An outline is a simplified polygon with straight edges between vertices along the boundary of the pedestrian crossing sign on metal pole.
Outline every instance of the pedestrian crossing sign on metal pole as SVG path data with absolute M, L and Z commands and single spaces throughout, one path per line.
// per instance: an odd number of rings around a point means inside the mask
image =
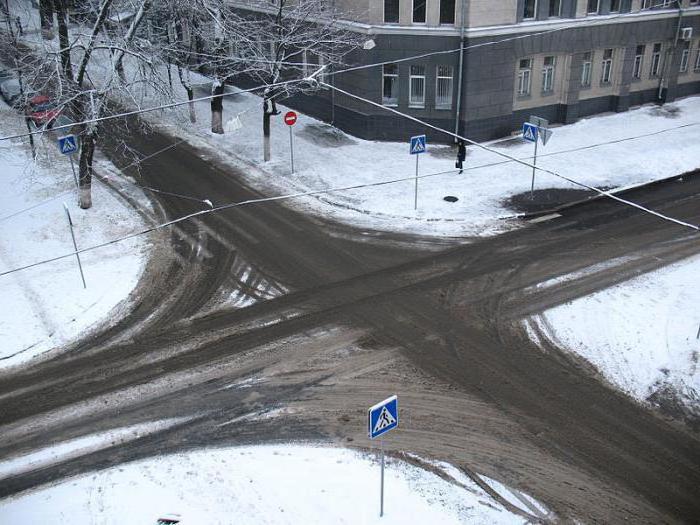
M 527 122 L 523 124 L 523 138 L 531 142 L 537 142 L 538 138 L 538 127 L 535 125 Z
M 410 142 L 410 155 L 416 155 L 415 183 L 414 206 L 414 210 L 417 210 L 418 194 L 418 162 L 421 154 L 427 152 L 427 146 L 426 135 L 420 135 L 411 137 Z
M 420 135 L 411 137 L 410 142 L 410 154 L 414 155 L 418 154 L 427 153 L 427 146 L 426 135 Z
M 78 151 L 77 140 L 76 135 L 66 135 L 57 139 L 58 143 L 59 150 L 62 154 L 66 155 L 70 155 Z
M 373 439 L 378 437 L 398 426 L 398 400 L 396 394 L 375 405 L 369 409 L 368 416 L 368 425 L 369 437 Z
M 396 394 L 369 408 L 368 413 L 368 435 L 372 440 L 383 435 L 398 426 L 399 419 L 398 414 L 398 399 Z M 385 463 L 384 456 L 383 438 L 380 439 L 381 459 L 380 503 L 380 517 L 383 517 L 384 505 L 384 467 Z

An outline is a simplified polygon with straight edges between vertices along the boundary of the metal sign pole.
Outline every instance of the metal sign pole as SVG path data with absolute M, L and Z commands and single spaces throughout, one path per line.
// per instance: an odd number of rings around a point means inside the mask
M 71 154 L 69 157 L 73 174 L 75 184 L 77 189 L 79 189 L 79 185 L 77 176 L 75 171 L 73 159 Z
M 294 172 L 294 151 L 293 136 L 293 132 L 292 130 L 293 126 L 287 126 L 289 127 L 290 139 L 290 145 L 291 165 L 291 169 L 292 175 Z
M 381 457 L 381 473 L 380 496 L 380 518 L 383 517 L 384 509 L 384 476 L 385 460 L 383 443 L 383 439 L 380 439 Z
M 415 191 L 414 206 L 414 210 L 417 210 L 418 192 L 418 164 L 420 155 L 414 155 L 416 156 L 416 160 L 415 181 Z
M 535 140 L 534 158 L 533 163 L 532 175 L 531 190 L 530 199 L 533 200 L 534 198 L 534 189 L 535 177 L 537 157 L 538 141 L 539 140 Z M 539 134 L 539 127 L 538 129 L 538 136 Z M 538 139 L 538 137 L 535 138 Z
M 64 202 L 63 206 L 66 213 L 73 243 L 80 272 L 84 288 L 86 289 L 86 284 L 82 267 L 79 254 L 77 253 L 78 249 L 73 229 L 73 225 L 69 210 L 66 204 Z

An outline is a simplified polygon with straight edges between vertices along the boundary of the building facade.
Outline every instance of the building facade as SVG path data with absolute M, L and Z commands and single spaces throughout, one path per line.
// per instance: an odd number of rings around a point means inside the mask
M 366 35 L 369 44 L 348 56 L 348 66 L 379 63 L 384 65 L 326 75 L 325 80 L 348 92 L 479 141 L 509 135 L 534 113 L 553 122 L 570 123 L 584 116 L 611 111 L 620 112 L 644 103 L 670 101 L 683 96 L 700 93 L 700 0 L 505 0 L 336 0 L 336 5 L 345 13 L 347 26 Z M 366 139 L 403 140 L 415 132 L 424 132 L 426 128 L 376 106 L 327 90 L 310 95 L 298 95 L 289 104 Z M 432 140 L 450 141 L 449 136 L 433 134 Z

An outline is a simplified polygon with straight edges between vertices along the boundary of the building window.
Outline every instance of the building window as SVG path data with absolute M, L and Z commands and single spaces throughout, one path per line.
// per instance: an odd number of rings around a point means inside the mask
M 398 67 L 396 64 L 385 64 L 383 67 L 383 83 L 382 104 L 389 106 L 394 106 L 398 105 L 398 88 L 399 84 Z
M 423 108 L 425 105 L 425 66 L 419 65 L 410 66 L 409 87 L 409 107 L 416 108 Z
M 421 24 L 426 22 L 426 0 L 413 0 L 413 23 L 419 23 Z
M 591 84 L 592 60 L 592 52 L 588 52 L 584 54 L 582 65 L 581 80 L 581 87 L 589 87 Z
M 662 43 L 655 43 L 653 47 L 652 60 L 651 58 L 650 77 L 656 77 L 659 75 L 661 60 L 661 53 Z
M 601 83 L 606 84 L 611 82 L 612 69 L 613 61 L 613 49 L 605 49 L 603 55 L 602 68 Z
M 686 42 L 683 49 L 682 48 L 681 57 L 679 71 L 681 73 L 685 73 L 688 71 L 688 67 L 690 50 L 690 43 Z
M 698 49 L 696 57 L 696 59 L 694 67 L 694 72 L 700 72 L 700 42 L 698 42 Z
M 588 0 L 587 5 L 587 14 L 597 14 L 599 11 L 599 0 Z
M 523 5 L 523 19 L 534 19 L 536 14 L 537 0 L 524 0 Z
M 455 0 L 440 0 L 440 24 L 451 25 L 455 23 Z
M 399 23 L 399 0 L 384 0 L 384 23 Z
M 518 96 L 526 96 L 530 95 L 531 83 L 531 75 L 532 59 L 522 59 L 519 61 L 518 82 Z
M 677 0 L 642 0 L 641 9 L 665 8 L 672 7 L 677 7 L 678 5 Z
M 610 12 L 613 13 L 618 13 L 620 10 L 620 0 L 611 0 L 610 3 Z
M 561 15 L 561 0 L 550 0 L 549 5 L 549 17 L 560 17 Z
M 546 56 L 544 60 L 542 72 L 542 93 L 551 93 L 554 88 L 555 66 L 555 56 Z
M 645 52 L 645 45 L 638 45 L 636 50 L 633 67 L 633 78 L 640 79 L 643 65 L 643 59 Z
M 452 109 L 453 89 L 453 67 L 445 65 L 437 65 L 436 86 L 436 96 L 435 105 L 437 109 Z

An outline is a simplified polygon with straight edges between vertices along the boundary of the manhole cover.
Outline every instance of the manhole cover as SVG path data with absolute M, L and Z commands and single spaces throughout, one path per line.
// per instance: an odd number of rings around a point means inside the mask
M 456 202 L 459 200 L 457 197 L 453 196 L 445 196 L 443 199 L 444 201 L 451 202 L 451 203 Z

